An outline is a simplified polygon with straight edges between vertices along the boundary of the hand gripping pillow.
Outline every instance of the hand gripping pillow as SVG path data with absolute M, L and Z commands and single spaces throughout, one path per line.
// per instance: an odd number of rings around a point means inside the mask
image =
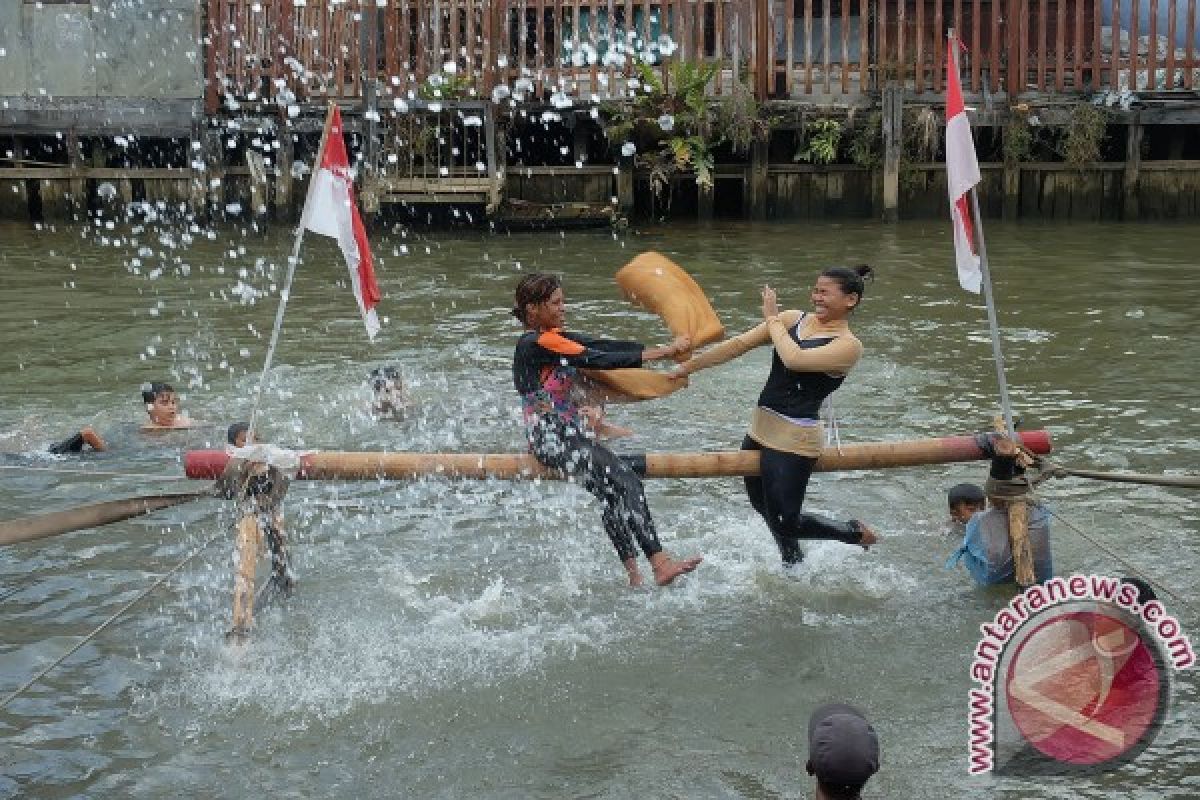
M 673 336 L 688 335 L 694 348 L 723 339 L 724 328 L 700 286 L 680 267 L 665 256 L 654 251 L 639 255 L 616 273 L 616 280 L 624 296 L 633 303 L 657 314 L 661 317 Z M 664 373 L 644 368 L 633 369 L 584 371 L 604 400 L 615 402 L 626 402 L 663 397 L 687 385 L 687 380 L 669 380 Z M 691 353 L 684 353 L 677 357 L 678 362 L 686 360 Z

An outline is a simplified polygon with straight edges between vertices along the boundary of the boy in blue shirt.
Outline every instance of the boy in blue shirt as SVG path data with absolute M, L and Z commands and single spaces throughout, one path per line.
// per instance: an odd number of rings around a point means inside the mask
M 976 582 L 981 585 L 1015 582 L 1015 569 L 1009 537 L 1008 502 L 1012 498 L 1024 495 L 1029 491 L 1023 467 L 1017 463 L 1018 452 L 1015 443 L 1006 437 L 995 434 L 987 438 L 986 450 L 992 457 L 990 472 L 984 489 L 990 508 L 973 513 L 966 522 L 963 542 L 946 563 L 947 569 L 962 561 Z M 1031 500 L 1028 504 L 1028 529 L 1036 582 L 1043 582 L 1054 576 L 1049 536 L 1049 510 L 1042 504 Z

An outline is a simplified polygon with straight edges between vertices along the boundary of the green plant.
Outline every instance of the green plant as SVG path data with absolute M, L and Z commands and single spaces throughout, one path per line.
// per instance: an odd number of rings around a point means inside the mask
M 929 163 L 936 160 L 942 133 L 942 126 L 936 113 L 928 106 L 918 109 L 906 110 L 904 114 L 902 137 L 902 159 L 915 163 Z
M 638 153 L 637 162 L 650 169 L 652 186 L 656 194 L 668 193 L 673 174 L 692 171 L 700 188 L 711 188 L 713 184 L 714 149 L 727 140 L 738 152 L 747 149 L 753 141 L 765 139 L 770 129 L 770 120 L 765 118 L 748 87 L 735 85 L 733 92 L 719 103 L 711 102 L 706 88 L 720 72 L 721 63 L 672 62 L 666 68 L 666 79 L 659 67 L 642 63 L 636 66 L 642 90 L 630 102 L 606 105 L 602 108 L 607 121 L 607 134 L 611 146 L 620 147 L 632 141 Z
M 1033 151 L 1034 141 L 1034 132 L 1029 120 L 1029 113 L 1021 111 L 1014 111 L 1010 117 L 1008 124 L 1003 128 L 1002 151 L 1004 163 L 1008 166 L 1014 166 L 1029 161 Z
M 878 111 L 869 112 L 861 121 L 855 119 L 851 131 L 847 152 L 850 159 L 854 164 L 871 169 L 878 168 L 883 162 L 883 152 L 882 113 Z
M 716 116 L 714 127 L 725 140 L 729 142 L 734 152 L 741 153 L 747 152 L 755 141 L 766 141 L 774 122 L 771 117 L 765 116 L 750 87 L 742 81 L 736 81 L 730 94 L 724 96 L 715 108 Z
M 418 87 L 418 96 L 428 102 L 453 102 L 465 99 L 473 92 L 473 82 L 469 75 L 456 73 L 452 74 L 435 73 L 429 76 L 425 82 Z
M 1107 135 L 1107 114 L 1103 108 L 1089 104 L 1080 104 L 1073 109 L 1061 146 L 1061 153 L 1066 163 L 1076 167 L 1080 167 L 1100 160 L 1102 147 Z
M 803 149 L 797 152 L 796 159 L 810 163 L 821 164 L 830 164 L 837 160 L 839 147 L 842 134 L 842 124 L 837 120 L 829 118 L 820 118 L 806 122 L 803 129 Z

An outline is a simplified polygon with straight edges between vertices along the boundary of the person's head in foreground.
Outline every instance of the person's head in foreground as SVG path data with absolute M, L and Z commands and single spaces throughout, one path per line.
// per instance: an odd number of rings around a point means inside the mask
M 975 484 L 969 483 L 960 483 L 950 488 L 947 493 L 947 500 L 951 519 L 957 523 L 966 524 L 974 513 L 986 510 L 986 497 L 983 488 Z
M 820 800 L 856 800 L 869 778 L 879 770 L 880 756 L 878 739 L 874 730 L 859 710 L 842 702 L 822 705 L 811 715 L 808 728 L 809 755 L 805 770 L 817 780 L 815 799 Z

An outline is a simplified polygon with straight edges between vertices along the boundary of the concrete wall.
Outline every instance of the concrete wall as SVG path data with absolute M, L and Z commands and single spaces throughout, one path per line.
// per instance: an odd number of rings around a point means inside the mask
M 156 100 L 195 99 L 203 97 L 202 43 L 200 36 L 202 13 L 200 0 L 91 0 L 87 2 L 38 3 L 33 0 L 0 0 L 0 96 L 20 97 L 43 104 L 57 98 L 132 98 Z

